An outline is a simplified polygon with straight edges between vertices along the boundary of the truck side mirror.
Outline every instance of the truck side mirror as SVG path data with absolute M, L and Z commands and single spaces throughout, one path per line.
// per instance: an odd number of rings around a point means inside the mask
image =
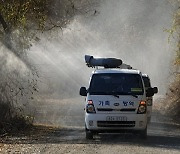
M 154 94 L 154 88 L 148 88 L 146 91 L 146 97 L 152 97 Z
M 158 93 L 158 89 L 159 88 L 155 87 L 153 89 L 154 94 Z
M 82 96 L 87 96 L 87 91 L 85 87 L 81 87 L 80 90 L 79 94 Z

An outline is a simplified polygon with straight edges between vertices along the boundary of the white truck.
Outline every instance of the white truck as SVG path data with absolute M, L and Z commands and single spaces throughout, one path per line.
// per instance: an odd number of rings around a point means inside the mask
M 111 133 L 122 132 L 135 131 L 139 133 L 143 138 L 147 138 L 147 106 L 146 97 L 152 97 L 154 94 L 153 88 L 149 88 L 145 90 L 144 82 L 143 81 L 141 72 L 138 70 L 128 69 L 124 69 L 120 68 L 122 61 L 118 59 L 110 58 L 104 59 L 102 58 L 96 59 L 92 56 L 85 56 L 85 60 L 88 67 L 103 67 L 105 68 L 98 69 L 96 68 L 91 75 L 88 88 L 82 87 L 80 89 L 80 96 L 86 96 L 85 107 L 85 121 L 86 139 L 93 139 L 93 134 L 104 133 Z

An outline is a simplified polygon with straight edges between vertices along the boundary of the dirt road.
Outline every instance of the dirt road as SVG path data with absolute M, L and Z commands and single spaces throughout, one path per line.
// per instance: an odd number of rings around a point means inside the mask
M 68 101 L 63 105 L 62 101 L 58 109 L 58 102 L 52 101 L 49 106 L 47 104 L 43 106 L 42 103 L 40 108 L 35 108 L 38 110 L 41 121 L 39 122 L 45 123 L 52 122 L 50 123 L 56 125 L 59 123 L 59 128 L 51 130 L 46 133 L 39 133 L 32 135 L 17 135 L 10 137 L 4 138 L 2 143 L 0 145 L 0 153 L 50 153 L 54 154 L 58 153 L 62 154 L 67 153 L 81 154 L 85 153 L 92 154 L 99 153 L 106 154 L 104 153 L 111 154 L 109 153 L 115 154 L 119 153 L 123 154 L 136 153 L 143 153 L 155 154 L 159 153 L 180 154 L 180 125 L 173 123 L 172 120 L 167 117 L 165 117 L 156 112 L 153 113 L 152 121 L 148 128 L 148 140 L 141 140 L 138 136 L 131 134 L 105 134 L 98 136 L 96 136 L 94 140 L 90 141 L 86 141 L 83 125 L 83 112 L 78 109 L 84 106 L 80 105 L 77 105 L 76 102 L 67 103 Z M 45 117 L 45 106 L 48 110 L 49 118 Z M 58 110 L 59 116 L 55 115 Z

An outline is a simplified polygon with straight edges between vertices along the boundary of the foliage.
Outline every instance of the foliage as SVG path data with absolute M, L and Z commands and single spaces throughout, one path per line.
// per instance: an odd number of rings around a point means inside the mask
M 27 25 L 27 21 L 29 21 L 30 20 L 35 22 L 42 28 L 46 19 L 47 13 L 47 9 L 48 3 L 51 1 L 47 0 L 3 0 L 5 1 L 1 1 L 0 10 L 1 13 L 8 25 L 15 28 L 20 27 L 26 27 Z
M 177 40 L 176 56 L 175 65 L 179 66 L 180 64 L 180 2 L 179 0 L 175 0 L 174 2 L 177 7 L 178 5 L 177 12 L 176 10 L 173 17 L 173 21 L 172 28 L 169 30 L 168 31 L 173 38 L 175 38 L 176 42 Z
M 180 112 L 180 74 L 177 74 L 175 79 L 173 83 L 170 84 L 168 92 L 167 92 L 165 100 L 163 100 L 163 107 L 159 110 L 164 111 L 164 110 L 166 111 L 165 114 L 170 115 L 173 119 L 174 120 L 179 123 L 180 123 L 180 118 L 179 120 Z
M 44 31 L 45 30 L 50 30 L 55 27 L 62 27 L 67 24 L 70 18 L 79 13 L 84 14 L 95 11 L 95 10 L 90 8 L 94 5 L 94 1 L 82 0 L 0 0 L 0 13 L 9 27 L 14 29 L 20 28 L 29 29 L 36 29 Z
M 17 112 L 14 108 L 11 108 L 13 107 L 9 105 L 11 104 L 4 103 L 0 103 L 0 112 L 1 110 L 0 119 L 0 134 L 6 135 L 7 133 L 11 132 L 15 132 L 19 131 L 24 130 L 31 127 L 34 119 L 32 118 L 34 117 L 29 116 L 25 116 L 21 113 Z
M 89 1 L 90 0 L 0 0 L 0 41 L 9 49 L 13 52 L 21 59 L 24 53 L 23 51 L 27 49 L 31 46 L 31 40 L 37 40 L 36 33 L 42 32 L 56 28 L 62 28 L 66 26 L 75 15 L 81 14 L 93 14 L 96 10 L 91 6 L 95 6 L 97 2 L 93 0 Z
M 174 74 L 174 80 L 170 85 L 166 95 L 166 97 L 163 101 L 163 105 L 165 100 L 166 102 L 166 103 L 161 110 L 165 109 L 166 113 L 167 114 L 172 116 L 174 120 L 180 123 L 179 117 L 180 115 L 180 71 L 179 73 L 180 69 L 180 0 L 171 0 L 172 4 L 177 7 L 177 9 L 174 14 L 173 17 L 173 21 L 172 28 L 169 30 L 166 31 L 169 32 L 170 36 L 169 35 L 169 40 L 171 39 L 175 40 L 176 46 L 176 56 L 174 65 L 175 67 Z
M 176 79 L 174 83 L 174 86 L 172 86 L 174 91 L 170 91 L 175 95 L 171 96 L 176 100 L 173 101 L 174 107 L 174 111 L 172 110 L 171 109 L 172 113 L 176 113 L 174 115 L 176 120 L 177 118 L 178 122 L 180 122 L 179 118 L 180 114 L 180 71 L 179 73 L 180 69 L 179 70 L 180 66 L 180 2 L 179 0 L 177 1 L 178 7 L 178 8 L 174 16 L 174 20 L 173 25 L 174 31 L 176 32 L 177 40 L 176 61 L 177 68 Z M 175 111 L 177 112 L 174 112 Z
M 176 32 L 176 35 L 178 40 L 177 47 L 177 52 L 176 50 L 177 54 L 176 63 L 178 65 L 180 65 L 180 8 L 178 8 L 178 9 L 174 16 L 174 23 L 173 24 L 174 32 Z M 180 7 L 180 3 L 179 1 L 179 5 Z
M 38 79 L 38 75 L 35 70 L 31 70 L 27 68 L 25 64 L 10 52 L 8 52 L 6 48 L 1 47 L 0 50 L 1 51 L 0 56 L 1 61 L 0 62 L 0 129 L 0 133 L 4 133 L 11 130 L 23 128 L 30 124 L 30 121 L 26 117 L 23 110 L 28 104 L 32 100 L 34 99 L 34 94 L 37 94 L 38 90 L 38 85 L 37 87 Z
M 39 77 L 38 73 L 35 68 L 31 63 L 28 58 L 27 49 L 31 46 L 31 42 L 34 38 L 35 41 L 40 39 L 36 37 L 37 32 L 38 33 L 51 30 L 55 28 L 62 28 L 66 26 L 75 15 L 81 14 L 87 14 L 91 13 L 93 14 L 95 10 L 92 7 L 94 0 L 88 1 L 90 0 L 0 0 L 0 108 L 3 107 L 2 112 L 0 109 L 0 128 L 4 134 L 5 130 L 10 130 L 14 127 L 18 128 L 19 126 L 23 128 L 33 120 L 24 116 L 23 109 L 25 105 L 29 102 L 34 99 L 34 94 L 37 94 L 38 90 L 38 83 Z

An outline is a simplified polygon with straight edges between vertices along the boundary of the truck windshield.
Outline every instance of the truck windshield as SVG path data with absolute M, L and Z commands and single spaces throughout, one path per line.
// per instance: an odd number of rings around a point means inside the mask
M 135 95 L 142 95 L 144 92 L 142 81 L 142 79 L 140 75 L 136 74 L 115 73 L 109 73 L 111 74 L 106 73 L 104 74 L 94 74 L 92 77 L 89 89 L 89 94 L 92 95 Z

